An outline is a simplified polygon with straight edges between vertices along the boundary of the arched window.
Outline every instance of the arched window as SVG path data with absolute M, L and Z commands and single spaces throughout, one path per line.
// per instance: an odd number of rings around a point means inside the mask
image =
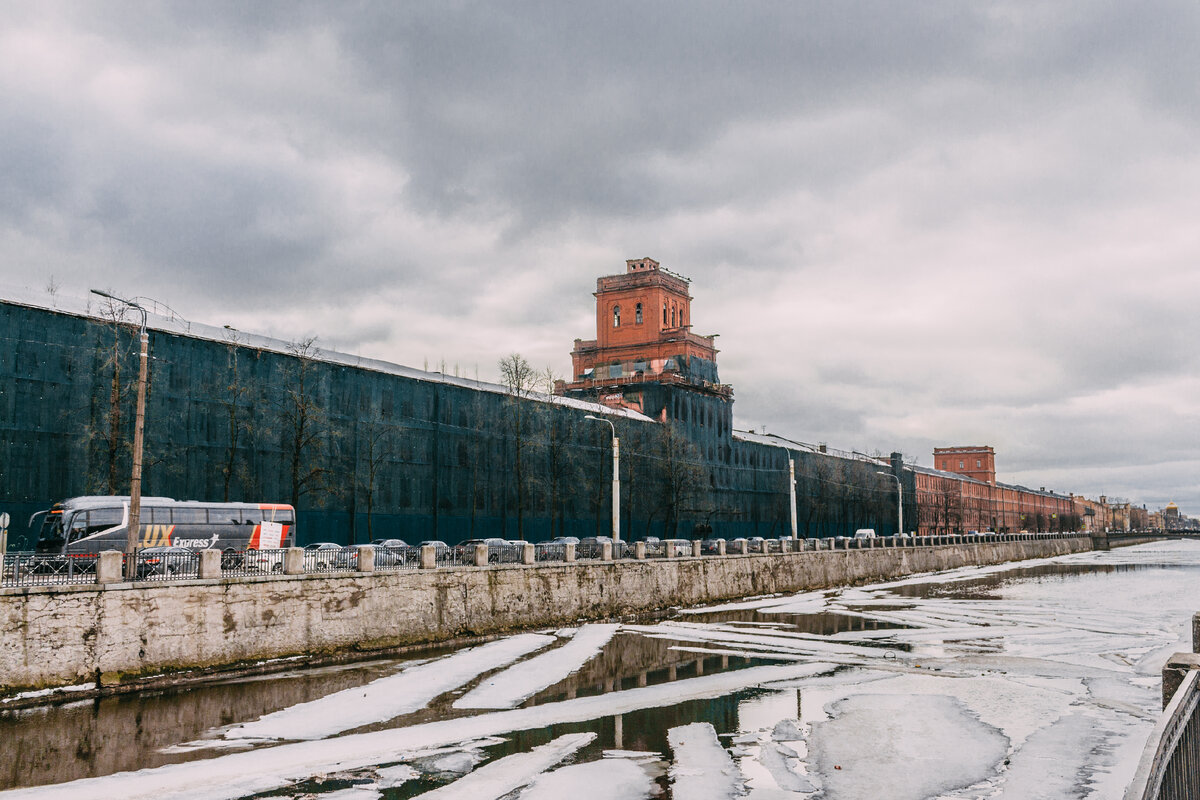
M 643 303 L 637 303 L 635 309 L 635 324 L 643 324 Z
M 621 309 L 619 305 L 613 307 L 613 327 L 620 327 L 621 315 Z
M 664 302 L 663 307 L 663 325 L 665 326 L 668 321 L 668 309 L 667 304 L 668 303 Z
M 672 305 L 671 312 L 671 326 L 674 327 L 676 326 L 676 308 Z

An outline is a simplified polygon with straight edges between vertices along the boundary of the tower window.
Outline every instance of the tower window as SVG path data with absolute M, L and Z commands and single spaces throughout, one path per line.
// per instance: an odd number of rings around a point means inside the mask
M 671 309 L 671 323 L 672 327 L 676 327 L 676 308 L 673 306 Z
M 668 303 L 664 302 L 663 307 L 663 325 L 665 326 L 668 321 L 668 309 L 667 304 Z
M 635 324 L 643 324 L 643 303 L 637 303 L 635 309 Z
M 621 309 L 619 305 L 613 307 L 613 327 L 619 327 L 621 323 Z

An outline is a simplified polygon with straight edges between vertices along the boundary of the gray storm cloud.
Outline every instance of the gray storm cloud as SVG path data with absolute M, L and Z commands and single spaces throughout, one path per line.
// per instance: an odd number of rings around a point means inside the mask
M 645 254 L 694 279 L 696 331 L 720 334 L 722 378 L 736 385 L 739 421 L 847 449 L 902 450 L 925 461 L 933 445 L 994 443 L 1002 476 L 1063 490 L 1127 495 L 1154 508 L 1172 500 L 1200 514 L 1197 228 L 1200 8 L 1191 3 L 676 3 L 394 5 L 295 3 L 40 4 L 7 8 L 0 32 L 0 281 L 82 294 L 93 284 L 159 298 L 194 319 L 289 337 L 318 333 L 326 344 L 415 366 L 444 362 L 490 378 L 498 358 L 515 350 L 565 373 L 572 339 L 592 335 L 594 278 Z

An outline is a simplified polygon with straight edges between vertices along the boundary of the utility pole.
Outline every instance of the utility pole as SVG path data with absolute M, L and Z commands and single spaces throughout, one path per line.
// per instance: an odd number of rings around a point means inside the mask
M 125 578 L 132 582 L 136 576 L 136 563 L 135 554 L 140 531 L 140 514 L 143 446 L 144 438 L 145 399 L 148 373 L 148 335 L 146 327 L 147 313 L 143 307 L 135 302 L 115 296 L 92 288 L 92 293 L 124 304 L 141 312 L 139 370 L 132 462 L 129 514 L 125 552 Z
M 615 431 L 615 426 L 611 420 L 586 414 L 584 418 L 608 423 L 612 431 L 612 454 L 613 458 L 612 471 L 612 537 L 615 543 L 621 541 L 620 534 L 620 505 L 619 452 L 619 440 Z

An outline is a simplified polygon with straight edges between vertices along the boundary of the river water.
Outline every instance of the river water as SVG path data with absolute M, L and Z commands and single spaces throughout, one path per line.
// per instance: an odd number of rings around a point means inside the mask
M 0 713 L 0 797 L 224 798 L 277 797 L 364 800 L 418 797 L 505 798 L 730 798 L 1121 798 L 1160 707 L 1160 668 L 1171 652 L 1190 649 L 1190 619 L 1200 608 L 1200 542 L 1166 542 L 1097 553 L 921 576 L 891 583 L 767 598 L 676 612 L 661 620 L 635 624 L 596 624 L 516 635 L 482 645 L 331 668 L 303 670 L 142 695 Z

